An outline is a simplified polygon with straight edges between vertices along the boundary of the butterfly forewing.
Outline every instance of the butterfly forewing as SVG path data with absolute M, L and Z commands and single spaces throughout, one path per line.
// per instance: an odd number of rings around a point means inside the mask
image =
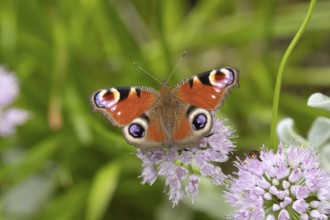
M 156 99 L 158 94 L 155 90 L 141 87 L 119 87 L 115 88 L 100 90 L 92 95 L 91 100 L 94 110 L 100 112 L 108 118 L 113 124 L 121 127 L 126 125 L 149 109 L 154 103 Z
M 176 96 L 180 98 L 182 101 L 201 108 L 212 111 L 218 109 L 221 105 L 226 95 L 230 90 L 232 88 L 238 86 L 238 82 L 239 72 L 232 68 L 226 68 L 208 71 L 197 75 L 187 80 L 180 84 L 176 89 Z

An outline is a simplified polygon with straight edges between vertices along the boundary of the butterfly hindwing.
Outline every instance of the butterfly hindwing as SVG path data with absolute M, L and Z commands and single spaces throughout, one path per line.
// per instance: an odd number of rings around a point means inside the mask
M 182 147 L 193 146 L 198 146 L 200 142 L 201 138 L 209 134 L 211 130 L 213 122 L 213 117 L 210 111 L 200 108 L 196 107 L 186 104 L 188 110 L 186 111 L 176 119 L 176 123 L 172 132 L 171 137 L 173 145 Z

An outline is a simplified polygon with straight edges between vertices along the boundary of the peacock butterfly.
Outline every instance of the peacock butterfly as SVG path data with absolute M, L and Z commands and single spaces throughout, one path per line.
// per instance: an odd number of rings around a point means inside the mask
M 122 87 L 103 89 L 96 92 L 90 98 L 92 105 L 94 111 L 100 112 L 111 121 L 113 125 L 122 127 L 123 134 L 127 142 L 139 148 L 143 153 L 172 146 L 183 147 L 199 145 L 201 138 L 209 135 L 212 127 L 213 120 L 213 116 L 212 112 L 220 108 L 225 97 L 231 88 L 239 86 L 239 71 L 233 68 L 227 67 L 219 69 L 215 69 L 201 73 L 185 80 L 180 83 L 173 89 L 168 86 L 167 83 L 163 83 L 161 89 L 157 91 L 151 88 L 141 87 Z

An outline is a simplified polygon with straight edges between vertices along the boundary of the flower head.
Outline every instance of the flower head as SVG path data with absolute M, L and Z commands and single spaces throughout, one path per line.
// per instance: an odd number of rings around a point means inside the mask
M 217 119 L 214 119 L 211 135 L 202 139 L 199 147 L 189 147 L 185 148 L 171 147 L 167 151 L 163 150 L 152 151 L 144 154 L 140 151 L 138 151 L 137 155 L 142 161 L 143 171 L 141 176 L 143 179 L 142 183 L 149 183 L 151 186 L 159 176 L 164 176 L 166 180 L 165 183 L 169 190 L 169 198 L 175 206 L 184 196 L 191 196 L 193 200 L 198 195 L 200 176 L 211 178 L 213 184 L 218 185 L 223 185 L 225 177 L 220 167 L 213 164 L 213 162 L 224 162 L 228 160 L 228 155 L 234 148 L 234 144 L 229 139 L 234 131 L 229 127 L 224 125 L 224 122 Z M 193 168 L 200 171 L 193 171 Z
M 292 143 L 286 150 L 281 143 L 278 148 L 277 152 L 269 151 L 263 148 L 260 153 L 260 160 L 248 158 L 243 162 L 240 161 L 235 164 L 238 168 L 237 177 L 232 179 L 232 184 L 228 186 L 228 190 L 225 195 L 226 199 L 234 206 L 240 208 L 231 216 L 235 219 L 277 219 L 281 220 L 288 219 L 327 219 L 330 213 L 330 175 L 326 171 L 319 168 L 319 161 L 313 152 L 313 148 L 304 148 Z
M 4 67 L 0 66 L 0 108 L 2 108 L 11 103 L 15 99 L 18 94 L 19 90 L 19 84 L 17 78 L 14 73 L 11 73 L 7 71 Z
M 19 90 L 19 84 L 17 78 L 13 73 L 9 73 L 5 68 L 0 66 L 0 136 L 8 136 L 14 133 L 16 126 L 24 123 L 29 117 L 29 113 L 24 110 L 19 109 L 15 108 L 8 108 L 8 105 L 12 103 L 18 94 Z

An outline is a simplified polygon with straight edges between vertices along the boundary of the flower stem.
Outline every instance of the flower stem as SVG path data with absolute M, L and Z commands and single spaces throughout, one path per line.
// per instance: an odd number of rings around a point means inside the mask
M 294 48 L 298 42 L 306 28 L 307 24 L 309 21 L 312 15 L 317 0 L 311 0 L 308 11 L 304 20 L 302 24 L 291 42 L 286 51 L 282 59 L 278 70 L 276 82 L 274 95 L 273 102 L 272 118 L 271 131 L 271 138 L 273 149 L 276 149 L 277 143 L 276 131 L 277 119 L 278 110 L 280 95 L 282 80 L 283 72 L 289 58 Z
M 192 168 L 191 164 L 188 164 L 188 169 L 190 174 L 194 174 L 193 168 Z

